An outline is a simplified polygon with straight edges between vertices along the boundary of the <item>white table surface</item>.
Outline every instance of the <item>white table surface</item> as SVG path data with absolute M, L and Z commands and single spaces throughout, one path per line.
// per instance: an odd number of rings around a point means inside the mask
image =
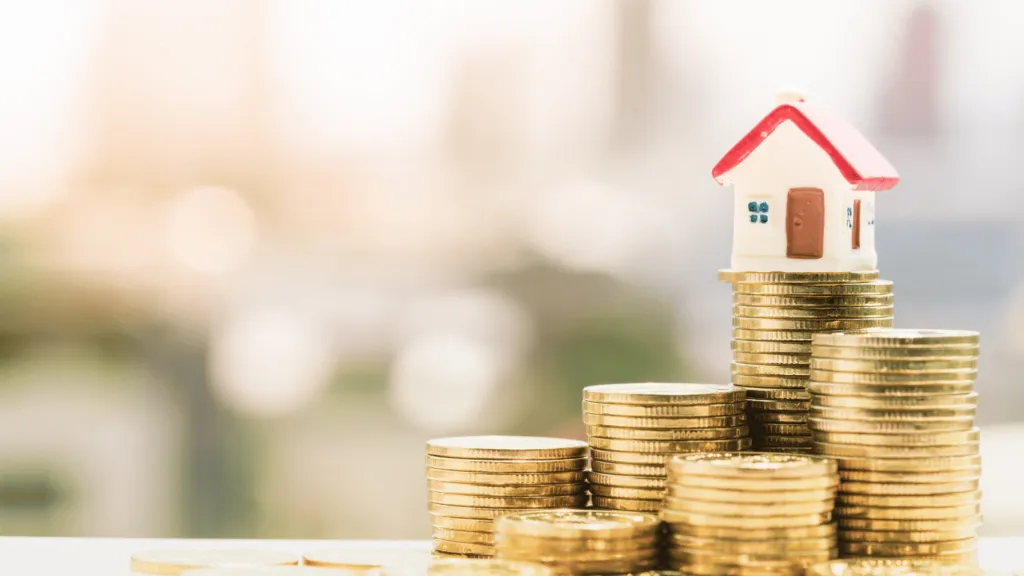
M 125 576 L 130 574 L 129 559 L 134 552 L 157 549 L 206 548 L 259 548 L 289 551 L 299 555 L 309 551 L 327 549 L 345 549 L 362 558 L 379 558 L 387 563 L 412 569 L 426 564 L 430 554 L 430 541 L 364 541 L 356 540 L 340 541 L 318 540 L 205 540 L 70 538 L 34 538 L 0 537 L 0 573 L 15 576 L 52 576 L 63 575 L 86 576 Z M 993 571 L 1007 571 L 1024 568 L 1024 538 L 982 538 L 979 547 L 981 568 Z

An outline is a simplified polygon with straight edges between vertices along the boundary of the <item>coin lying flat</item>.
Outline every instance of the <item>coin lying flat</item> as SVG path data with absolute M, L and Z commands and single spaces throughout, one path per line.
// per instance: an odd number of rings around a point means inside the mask
M 940 471 L 904 472 L 887 472 L 840 469 L 839 474 L 841 479 L 845 482 L 854 483 L 861 482 L 901 484 L 920 483 L 927 484 L 959 482 L 979 480 L 981 472 L 981 465 L 956 470 Z
M 799 308 L 840 308 L 863 307 L 889 307 L 893 305 L 894 299 L 892 293 L 835 296 L 829 295 L 774 295 L 748 294 L 736 292 L 733 297 L 733 305 L 762 307 Z
M 816 368 L 812 365 L 809 379 L 816 382 L 864 384 L 910 384 L 923 385 L 928 384 L 943 385 L 960 381 L 974 381 L 977 376 L 977 369 L 955 369 L 932 373 L 874 372 L 852 372 L 824 370 Z
M 583 413 L 583 422 L 588 425 L 627 428 L 654 429 L 678 429 L 682 428 L 691 429 L 732 427 L 744 424 L 748 416 L 741 412 L 733 415 L 723 416 L 695 417 L 649 417 L 604 415 L 587 413 Z
M 806 389 L 808 382 L 807 377 L 801 376 L 780 376 L 756 375 L 732 373 L 731 380 L 736 386 L 781 389 L 795 389 L 802 390 Z
M 794 365 L 806 367 L 810 365 L 810 354 L 790 354 L 768 353 L 752 353 L 737 351 L 733 351 L 733 360 L 738 363 L 753 364 L 784 365 Z
M 428 455 L 426 459 L 426 465 L 432 468 L 445 470 L 502 474 L 511 473 L 547 473 L 581 471 L 586 468 L 587 458 L 583 457 L 554 460 L 499 460 L 454 458 L 440 457 Z
M 645 500 L 655 500 L 659 501 L 665 496 L 665 489 L 649 488 L 619 487 L 615 486 L 591 485 L 590 490 L 592 495 L 602 496 L 612 498 L 621 498 Z
M 446 470 L 434 468 L 426 468 L 426 476 L 428 480 L 448 482 L 458 482 L 494 486 L 519 485 L 559 484 L 581 482 L 585 476 L 584 471 L 542 473 L 498 474 Z
M 615 486 L 664 490 L 665 486 L 664 470 L 661 477 L 621 475 L 594 472 L 590 472 L 588 476 L 588 481 L 590 485 Z
M 847 530 L 892 531 L 933 531 L 945 529 L 951 526 L 970 527 L 979 527 L 983 518 L 979 515 L 968 515 L 960 518 L 936 520 L 886 520 L 862 518 L 840 518 L 838 522 L 840 529 Z
M 975 550 L 977 543 L 977 538 L 968 538 L 968 539 L 943 542 L 919 543 L 891 542 L 851 542 L 839 541 L 839 549 L 841 554 L 860 555 L 896 556 L 911 556 L 923 554 L 936 554 L 946 552 L 963 552 Z
M 974 423 L 974 418 L 969 416 L 955 418 L 920 420 L 909 419 L 891 420 L 866 420 L 831 418 L 823 418 L 812 415 L 808 421 L 809 428 L 816 431 L 840 433 L 844 432 L 870 434 L 908 434 L 915 433 L 971 430 Z M 819 409 L 815 409 L 815 414 L 820 413 Z
M 591 498 L 593 506 L 597 508 L 624 511 L 630 511 L 655 513 L 661 510 L 661 500 L 637 499 L 614 497 L 608 497 L 594 494 Z
M 435 527 L 432 531 L 432 537 L 436 539 L 471 544 L 480 544 L 494 546 L 494 536 L 492 532 L 485 532 L 463 531 Z
M 815 407 L 811 408 L 811 416 L 829 419 L 867 420 L 878 421 L 924 421 L 974 417 L 976 412 L 976 407 L 971 405 L 945 407 L 910 410 L 878 410 L 855 408 L 843 408 Z
M 815 453 L 830 456 L 845 458 L 878 458 L 882 459 L 891 458 L 966 456 L 979 454 L 979 442 L 968 442 L 957 445 L 904 447 L 892 446 L 871 446 L 834 444 L 816 441 L 812 443 Z
M 887 347 L 902 348 L 917 346 L 922 347 L 929 347 L 959 345 L 970 345 L 977 346 L 979 342 L 979 333 L 971 331 L 950 330 L 890 329 L 888 330 L 879 330 L 863 333 L 845 333 L 839 332 L 816 335 L 814 341 L 816 345 L 851 347 L 866 347 L 883 348 Z
M 591 463 L 592 470 L 597 473 L 646 477 L 657 477 L 664 478 L 666 473 L 664 463 L 656 464 L 635 464 L 603 461 L 595 457 Z
M 191 569 L 181 573 L 185 576 L 323 576 L 324 568 L 312 566 L 290 566 L 231 567 Z M 345 571 L 351 576 L 381 576 L 389 573 L 380 567 L 369 568 L 336 569 L 335 572 Z
M 587 504 L 585 494 L 577 494 L 558 496 L 534 497 L 513 497 L 497 496 L 493 497 L 428 491 L 428 500 L 433 503 L 456 506 L 503 508 L 522 508 L 526 509 L 539 508 L 569 508 Z
M 948 494 L 915 496 L 872 495 L 862 494 L 853 494 L 840 492 L 836 498 L 837 505 L 846 506 L 872 506 L 893 508 L 898 507 L 921 508 L 937 508 L 968 505 L 979 502 L 981 497 L 980 491 L 974 490 L 972 491 Z
M 860 559 L 851 559 L 833 560 L 810 566 L 807 570 L 807 576 L 983 576 L 984 572 L 972 566 L 950 564 L 939 560 L 934 560 L 911 558 L 862 558 Z
M 747 399 L 747 407 L 749 411 L 806 412 L 810 407 L 810 400 L 764 400 L 756 398 Z
M 743 402 L 735 402 L 719 404 L 685 405 L 664 404 L 660 405 L 606 404 L 592 402 L 584 400 L 583 405 L 583 411 L 591 414 L 645 417 L 651 418 L 660 417 L 676 418 L 687 417 L 725 416 L 743 413 Z
M 835 539 L 837 532 L 835 523 L 823 523 L 815 525 L 773 528 L 744 528 L 696 525 L 685 523 L 666 523 L 667 532 L 674 537 L 704 538 L 745 541 L 785 540 L 802 539 Z
M 744 565 L 751 561 L 764 561 L 783 560 L 772 554 L 740 553 L 727 553 L 716 551 L 709 551 L 697 549 L 687 549 L 679 547 L 669 548 L 669 556 L 675 560 L 681 560 L 685 562 L 696 561 L 701 563 L 705 562 L 724 563 L 730 565 Z M 835 558 L 837 555 L 834 547 L 823 550 L 813 550 L 789 551 L 784 560 L 791 562 L 820 562 Z
M 493 556 L 496 548 L 492 545 L 456 542 L 432 538 L 433 546 L 435 550 L 452 554 L 463 554 L 485 556 Z
M 580 441 L 556 438 L 517 436 L 469 436 L 434 439 L 427 442 L 427 454 L 440 457 L 474 459 L 510 459 L 555 460 L 585 457 L 588 444 Z
M 444 528 L 454 530 L 480 532 L 493 532 L 494 528 L 494 520 L 450 517 L 438 515 L 431 513 L 431 523 L 436 528 Z
M 795 502 L 818 502 L 836 497 L 836 488 L 800 490 L 796 491 L 788 490 L 756 491 L 721 490 L 712 488 L 698 488 L 674 483 L 668 486 L 667 495 L 674 498 L 689 499 L 711 502 L 723 502 L 761 505 L 765 504 Z
M 428 480 L 427 485 L 429 490 L 454 494 L 512 497 L 533 497 L 556 496 L 579 494 L 586 490 L 586 485 L 582 482 L 558 484 L 550 484 L 519 486 L 508 485 L 504 486 L 481 485 L 464 483 L 447 482 Z
M 796 516 L 810 514 L 822 514 L 831 512 L 835 505 L 835 501 L 831 499 L 806 502 L 777 502 L 771 505 L 762 505 L 754 506 L 749 503 L 716 502 L 704 501 L 682 498 L 665 497 L 664 507 L 671 510 L 713 515 L 754 517 Z
M 859 494 L 903 496 L 918 496 L 946 494 L 968 492 L 977 490 L 980 482 L 976 479 L 967 481 L 929 484 L 923 483 L 888 483 L 866 482 L 843 482 L 842 489 L 846 493 Z
M 597 403 L 653 405 L 665 404 L 684 405 L 726 404 L 744 400 L 744 393 L 729 385 L 717 384 L 671 383 L 639 383 L 637 384 L 609 384 L 589 386 L 583 389 L 583 400 Z
M 868 295 L 889 294 L 893 292 L 893 281 L 876 279 L 871 281 L 835 283 L 825 284 L 803 284 L 756 281 L 732 281 L 734 294 L 756 294 L 782 296 L 827 296 L 840 297 L 863 294 Z
M 787 342 L 744 340 L 734 339 L 731 343 L 731 349 L 736 352 L 742 352 L 750 354 L 790 354 L 808 356 L 811 354 L 811 345 L 806 342 Z
M 733 316 L 732 327 L 753 330 L 798 331 L 808 331 L 812 332 L 825 331 L 860 330 L 871 328 L 883 328 L 892 327 L 893 317 L 865 318 L 817 319 L 794 319 L 750 318 Z
M 806 377 L 811 373 L 809 367 L 796 365 L 772 365 L 750 364 L 736 362 L 732 362 L 730 366 L 734 374 L 758 376 Z
M 940 376 L 947 371 L 955 371 L 969 369 L 977 369 L 977 357 L 969 357 L 950 359 L 937 359 L 925 358 L 910 360 L 878 359 L 841 359 L 814 357 L 810 364 L 813 369 L 841 372 L 866 373 L 880 373 L 925 374 L 935 376 Z
M 673 476 L 672 481 L 673 485 L 678 486 L 681 496 L 684 489 L 698 488 L 709 489 L 719 489 L 734 492 L 761 492 L 776 493 L 784 491 L 794 491 L 815 490 L 829 488 L 835 488 L 839 482 L 838 478 L 833 475 L 816 475 L 812 474 L 807 477 L 797 478 L 772 478 L 769 482 L 763 477 L 755 475 L 747 478 L 707 476 L 692 474 Z M 789 454 L 773 453 L 782 456 L 805 456 L 802 454 Z
M 158 550 L 139 552 L 131 556 L 131 571 L 138 573 L 168 575 L 177 575 L 186 570 L 203 568 L 279 566 L 298 565 L 299 557 L 289 553 L 271 550 L 244 549 L 204 549 Z
M 915 397 L 926 396 L 934 398 L 943 395 L 962 395 L 971 393 L 973 389 L 973 380 L 967 380 L 929 383 L 904 383 L 878 384 L 819 382 L 812 377 L 810 381 L 806 383 L 808 390 L 814 394 L 872 398 L 903 397 Z
M 959 506 L 920 508 L 889 508 L 873 506 L 837 506 L 835 510 L 836 516 L 843 519 L 856 518 L 879 520 L 892 520 L 905 521 L 944 520 L 949 521 L 968 516 L 980 514 L 980 506 L 978 502 Z
M 620 452 L 638 452 L 644 454 L 689 452 L 715 450 L 738 450 L 744 443 L 745 438 L 716 440 L 661 441 L 655 440 L 627 440 L 592 437 L 589 439 L 592 449 L 596 449 Z
M 843 540 L 849 542 L 912 542 L 917 543 L 953 541 L 977 537 L 977 528 L 972 526 L 959 528 L 928 531 L 877 531 L 841 530 Z
M 741 271 L 721 269 L 718 275 L 720 280 L 724 282 L 802 284 L 837 284 L 842 285 L 855 282 L 870 282 L 878 279 L 879 274 L 877 270 L 869 271 L 829 272 L 765 272 Z
M 804 307 L 794 308 L 733 305 L 733 313 L 735 317 L 756 318 L 818 319 L 878 318 L 891 318 L 893 313 L 893 306 L 837 307 Z
M 625 539 L 582 539 L 554 538 L 500 534 L 498 542 L 504 551 L 511 548 L 529 552 L 539 561 L 552 561 L 581 560 L 585 561 L 604 560 L 620 560 L 630 558 L 645 558 L 656 554 L 657 544 L 655 535 Z
M 788 400 L 811 401 L 811 394 L 801 389 L 779 389 L 765 388 L 745 387 L 748 395 L 751 399 L 782 400 Z
M 630 464 L 651 464 L 662 465 L 666 458 L 672 453 L 654 451 L 653 447 L 650 452 L 616 451 L 592 448 L 593 458 L 607 462 L 618 462 Z M 691 452 L 713 452 L 746 450 L 751 444 L 751 438 L 742 438 L 740 439 L 700 441 L 695 441 L 687 444 Z M 683 443 L 675 443 L 681 446 Z
M 739 426 L 719 428 L 688 429 L 684 428 L 678 429 L 648 429 L 626 428 L 595 426 L 587 426 L 587 436 L 613 439 L 632 440 L 682 441 L 740 438 L 749 435 L 749 429 L 745 426 Z
M 962 394 L 901 396 L 881 397 L 866 396 L 814 395 L 811 399 L 811 405 L 823 408 L 855 408 L 876 410 L 929 409 L 952 407 L 977 406 L 978 396 L 976 392 Z
M 844 470 L 857 470 L 879 472 L 905 472 L 926 473 L 936 471 L 945 472 L 959 470 L 972 470 L 981 466 L 981 455 L 964 456 L 901 458 L 882 459 L 876 458 L 845 458 L 840 461 L 840 467 Z
M 733 326 L 732 334 L 733 340 L 762 341 L 800 343 L 810 346 L 814 332 L 811 330 L 784 330 L 752 329 L 742 328 Z
M 672 544 L 685 549 L 707 551 L 720 551 L 726 554 L 767 554 L 784 557 L 791 552 L 816 551 L 829 550 L 835 547 L 835 540 L 830 538 L 779 539 L 775 540 L 751 541 L 723 539 L 700 538 L 676 534 L 670 537 Z
M 508 514 L 524 511 L 520 508 L 508 508 L 478 507 L 470 506 L 441 504 L 428 501 L 428 512 L 435 516 L 441 516 L 455 518 L 492 520 Z
M 555 576 L 554 571 L 549 567 L 536 563 L 520 562 L 498 559 L 445 559 L 441 560 L 432 560 L 427 568 L 426 576 Z
M 836 461 L 818 457 L 767 453 L 709 453 L 707 454 L 696 454 L 676 455 L 669 460 L 668 465 L 670 471 L 681 479 L 685 479 L 687 475 L 710 476 L 722 478 L 769 478 L 773 480 L 785 478 L 805 478 L 809 476 L 824 475 L 836 476 L 837 472 Z
M 647 514 L 592 510 L 550 510 L 548 511 L 517 514 L 502 518 L 499 522 L 501 533 L 528 536 L 556 538 L 629 538 L 640 536 L 654 535 L 658 529 L 657 517 Z
M 806 423 L 784 423 L 758 422 L 751 427 L 756 433 L 764 435 L 810 436 L 811 431 Z
M 875 434 L 814 431 L 812 435 L 816 441 L 840 444 L 849 444 L 869 446 L 924 447 L 933 446 L 944 446 L 978 442 L 980 438 L 980 432 L 978 428 L 973 428 L 968 430 L 935 432 L 921 432 L 910 434 Z
M 771 424 L 790 425 L 794 425 L 798 424 L 806 426 L 809 416 L 806 412 L 752 412 L 748 415 L 750 422 L 750 427 L 762 427 Z
M 913 347 L 895 348 L 851 347 L 816 345 L 812 344 L 811 351 L 815 357 L 822 358 L 845 359 L 857 359 L 883 361 L 894 360 L 920 360 L 976 358 L 981 349 L 976 345 L 957 345 L 942 347 Z

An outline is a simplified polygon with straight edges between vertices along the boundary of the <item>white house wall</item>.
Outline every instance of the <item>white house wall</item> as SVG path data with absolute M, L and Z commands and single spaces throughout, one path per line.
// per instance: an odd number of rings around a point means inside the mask
M 853 252 L 851 245 L 851 230 L 847 227 L 846 208 L 852 205 L 852 186 L 845 180 L 828 155 L 791 122 L 787 121 L 781 125 L 735 169 L 725 176 L 725 183 L 734 185 L 735 201 L 732 268 L 738 270 L 783 271 L 828 271 L 874 269 L 877 260 L 874 250 L 873 234 L 862 234 L 862 249 Z M 792 259 L 786 257 L 786 204 L 789 189 L 802 187 L 821 188 L 825 194 L 823 257 L 819 259 Z M 768 223 L 764 224 L 749 222 L 748 201 L 769 201 Z M 866 229 L 862 212 L 862 230 Z M 865 236 L 871 236 L 866 243 Z

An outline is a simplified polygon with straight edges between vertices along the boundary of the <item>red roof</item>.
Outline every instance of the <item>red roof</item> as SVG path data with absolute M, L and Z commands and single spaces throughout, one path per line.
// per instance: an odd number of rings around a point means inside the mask
M 873 146 L 861 133 L 844 119 L 828 111 L 800 101 L 781 104 L 774 109 L 731 149 L 724 156 L 713 168 L 712 175 L 722 185 L 723 176 L 740 164 L 750 154 L 780 125 L 787 120 L 791 121 L 827 154 L 846 180 L 857 190 L 887 191 L 898 183 L 899 177 L 895 169 Z

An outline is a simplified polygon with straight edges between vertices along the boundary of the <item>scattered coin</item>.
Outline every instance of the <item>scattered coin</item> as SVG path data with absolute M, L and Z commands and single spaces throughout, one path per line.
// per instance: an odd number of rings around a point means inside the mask
M 610 384 L 589 386 L 583 389 L 583 400 L 596 403 L 655 405 L 668 404 L 676 406 L 718 404 L 725 404 L 743 401 L 744 392 L 730 385 L 683 383 L 638 383 L 636 384 Z
M 516 436 L 470 436 L 434 439 L 427 442 L 427 455 L 450 458 L 479 459 L 558 460 L 585 457 L 587 452 L 586 442 L 556 438 Z
M 177 575 L 187 570 L 203 568 L 287 566 L 297 565 L 300 559 L 292 554 L 273 550 L 241 548 L 237 549 L 201 549 L 155 550 L 139 552 L 131 556 L 131 571 L 137 573 L 167 575 Z

